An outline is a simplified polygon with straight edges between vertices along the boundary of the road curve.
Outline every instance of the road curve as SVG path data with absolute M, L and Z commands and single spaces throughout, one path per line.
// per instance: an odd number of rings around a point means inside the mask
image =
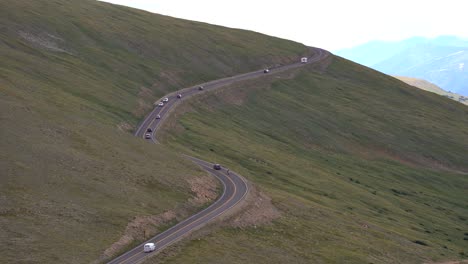
M 232 171 L 228 173 L 226 167 L 219 170 L 213 170 L 213 164 L 190 156 L 185 156 L 189 159 L 217 178 L 223 184 L 223 193 L 213 204 L 203 210 L 179 223 L 174 226 L 112 260 L 108 264 L 130 264 L 141 263 L 147 258 L 158 253 L 165 248 L 178 241 L 191 232 L 200 228 L 236 205 L 245 198 L 248 191 L 248 186 L 245 179 Z M 232 83 L 251 79 L 266 75 L 263 70 L 260 70 L 212 81 L 195 86 L 186 88 L 170 94 L 166 96 L 169 100 L 163 107 L 156 106 L 145 118 L 141 123 L 135 133 L 135 136 L 144 138 L 148 128 L 151 128 L 150 138 L 147 141 L 156 143 L 156 133 L 167 116 L 169 111 L 173 109 L 183 101 L 193 95 L 225 86 Z M 330 53 L 322 49 L 314 48 L 314 52 L 313 56 L 309 57 L 307 63 L 303 63 L 299 62 L 272 68 L 270 68 L 268 75 L 309 64 L 318 62 L 326 58 Z M 143 253 L 143 245 L 150 242 L 155 243 L 156 247 L 155 251 L 148 253 Z M 177 94 L 182 94 L 182 99 L 177 98 Z M 204 86 L 203 90 L 198 89 L 199 86 Z M 156 119 L 156 115 L 160 115 L 161 119 Z
M 129 251 L 109 262 L 113 264 L 120 263 L 118 264 L 140 263 L 145 259 L 159 252 L 165 248 L 176 242 L 186 235 L 193 231 L 198 229 L 215 218 L 233 207 L 244 198 L 248 191 L 248 186 L 245 180 L 240 176 L 232 172 L 226 173 L 226 169 L 218 170 L 214 170 L 211 163 L 206 162 L 189 156 L 188 158 L 219 179 L 223 185 L 223 193 L 214 203 L 207 208 L 188 218 L 169 229 L 141 244 Z M 150 242 L 155 243 L 156 247 L 155 251 L 148 253 L 143 253 L 143 245 Z

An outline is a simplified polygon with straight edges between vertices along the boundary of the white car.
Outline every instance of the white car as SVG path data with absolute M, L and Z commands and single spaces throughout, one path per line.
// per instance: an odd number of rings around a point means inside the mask
M 162 117 L 158 114 L 156 117 L 156 119 L 160 119 Z
M 146 133 L 145 135 L 145 139 L 151 139 L 151 133 Z
M 179 94 L 178 93 L 177 98 L 182 98 L 182 96 L 183 95 Z
M 153 243 L 146 243 L 144 246 L 144 252 L 146 253 L 151 252 L 155 250 L 155 244 Z
M 165 103 L 161 102 L 159 103 L 158 104 L 159 108 L 160 107 L 164 106 L 164 104 Z
M 264 69 L 264 73 L 269 73 L 270 70 L 268 69 Z
M 169 101 L 169 97 L 168 99 L 167 97 L 162 100 L 164 102 L 168 102 Z

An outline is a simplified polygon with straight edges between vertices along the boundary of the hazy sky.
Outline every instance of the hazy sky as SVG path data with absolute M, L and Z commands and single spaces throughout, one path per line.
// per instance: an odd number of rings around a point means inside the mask
M 108 2 L 134 7 L 156 13 L 192 20 L 231 27 L 251 30 L 300 42 L 312 46 L 333 50 L 350 47 L 373 40 L 399 40 L 414 36 L 434 37 L 441 35 L 454 35 L 462 37 L 468 37 L 468 32 L 466 10 L 468 10 L 468 1 L 464 0 L 350 0 L 325 0 L 321 1 L 307 0 L 238 0 L 234 1 L 210 0 L 104 0 Z

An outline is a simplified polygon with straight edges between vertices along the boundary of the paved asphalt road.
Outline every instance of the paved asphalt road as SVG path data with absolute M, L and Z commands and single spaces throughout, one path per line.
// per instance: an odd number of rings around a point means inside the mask
M 176 242 L 193 231 L 200 228 L 204 225 L 233 207 L 246 197 L 248 190 L 248 186 L 244 178 L 231 171 L 228 175 L 225 167 L 220 170 L 213 170 L 213 164 L 196 158 L 187 156 L 187 158 L 191 160 L 220 180 L 224 188 L 223 194 L 212 205 L 156 236 L 109 262 L 109 264 L 130 264 L 141 263 L 145 259 L 159 252 L 168 246 Z M 186 88 L 170 94 L 166 96 L 169 100 L 163 107 L 156 106 L 145 118 L 140 125 L 134 135 L 145 139 L 146 132 L 149 127 L 153 131 L 147 141 L 157 143 L 155 136 L 158 129 L 170 110 L 177 106 L 180 102 L 195 94 L 205 92 L 236 82 L 256 78 L 268 74 L 268 75 L 320 61 L 326 58 L 330 54 L 326 51 L 318 48 L 314 48 L 314 55 L 308 59 L 306 64 L 299 62 L 287 65 L 271 68 L 269 73 L 264 73 L 263 69 L 258 71 L 251 72 L 235 76 L 212 81 L 192 87 Z M 143 245 L 150 242 L 155 243 L 156 247 L 155 251 L 148 253 L 143 253 Z M 177 94 L 182 94 L 182 99 L 177 98 Z M 160 115 L 162 119 L 156 119 L 156 115 Z M 199 86 L 203 86 L 203 90 L 198 89 Z

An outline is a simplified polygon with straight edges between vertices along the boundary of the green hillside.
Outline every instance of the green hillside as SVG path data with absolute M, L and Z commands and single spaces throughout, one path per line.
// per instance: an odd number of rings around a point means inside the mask
M 312 66 L 260 80 L 244 82 L 213 93 L 199 96 L 182 107 L 175 114 L 179 121 L 166 124 L 163 144 L 209 160 L 216 161 L 242 174 L 269 195 L 282 216 L 268 225 L 239 228 L 223 228 L 174 250 L 177 254 L 166 258 L 164 263 L 219 263 L 220 258 L 225 263 L 418 263 L 440 260 L 452 260 L 468 257 L 468 202 L 467 198 L 468 176 L 468 110 L 465 106 L 434 94 L 425 92 L 405 84 L 393 78 L 335 56 L 332 62 L 324 71 Z M 161 263 L 154 259 L 146 263 Z
M 307 48 L 300 44 L 251 32 L 230 29 L 157 15 L 95 1 L 47 0 L 24 1 L 4 0 L 0 2 L 0 168 L 0 263 L 89 263 L 99 258 L 105 249 L 121 237 L 128 223 L 136 216 L 148 216 L 179 208 L 183 217 L 198 209 L 186 201 L 194 196 L 189 181 L 207 174 L 166 147 L 149 145 L 131 135 L 136 125 L 151 108 L 154 101 L 164 94 L 182 87 L 267 66 L 286 62 L 308 52 Z
M 212 228 L 213 232 L 149 261 L 171 263 L 261 263 L 418 263 L 425 261 L 467 258 L 468 220 L 467 188 L 468 110 L 464 106 L 439 96 L 419 91 L 392 78 L 338 58 L 326 67 L 310 67 L 248 82 L 194 98 L 175 113 L 180 119 L 167 124 L 162 145 L 150 145 L 131 136 L 132 131 L 157 98 L 168 92 L 205 81 L 291 61 L 309 52 L 304 45 L 255 33 L 176 19 L 95 1 L 49 0 L 22 1 L 4 0 L 0 2 L 0 137 L 0 263 L 91 263 L 122 236 L 127 224 L 137 216 L 151 216 L 174 209 L 180 218 L 202 207 L 188 202 L 194 195 L 190 181 L 207 174 L 178 156 L 179 151 L 222 163 L 245 176 L 270 197 L 282 216 L 270 224 L 238 228 Z M 149 230 L 167 228 L 175 219 Z

